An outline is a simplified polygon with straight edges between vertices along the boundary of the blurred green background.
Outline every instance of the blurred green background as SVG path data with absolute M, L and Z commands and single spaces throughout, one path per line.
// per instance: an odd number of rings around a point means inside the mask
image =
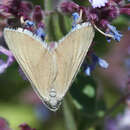
M 117 67 L 112 64 L 112 59 L 113 54 L 118 54 L 119 58 L 121 53 L 126 53 L 127 45 L 130 41 L 129 37 L 130 33 L 127 31 L 129 16 L 121 16 L 112 22 L 116 27 L 124 33 L 124 39 L 119 43 L 107 43 L 106 38 L 97 32 L 94 39 L 96 42 L 94 49 L 96 54 L 101 57 L 107 59 L 111 62 L 109 62 L 110 66 L 110 71 L 102 70 L 97 67 L 94 71 L 91 77 L 87 77 L 82 70 L 81 70 L 72 86 L 70 90 L 65 98 L 65 100 L 60 108 L 57 112 L 52 112 L 47 109 L 41 102 L 38 98 L 33 91 L 29 82 L 22 79 L 18 71 L 18 64 L 15 62 L 7 69 L 5 73 L 0 75 L 0 117 L 4 118 L 9 122 L 10 128 L 13 128 L 15 130 L 19 129 L 18 126 L 24 122 L 28 124 L 33 128 L 35 128 L 38 130 L 68 130 L 69 125 L 74 128 L 73 124 L 76 124 L 78 130 L 99 130 L 103 129 L 103 123 L 99 123 L 95 128 L 95 122 L 101 119 L 104 115 L 105 111 L 112 107 L 115 102 L 125 93 L 125 90 L 120 89 L 121 87 L 118 80 L 111 79 L 112 72 L 111 71 L 113 67 Z M 58 40 L 66 34 L 71 28 L 71 21 L 72 23 L 71 17 L 61 14 L 57 13 L 50 16 L 46 20 L 48 24 L 47 27 L 47 32 L 50 40 Z M 35 5 L 40 4 L 43 9 L 53 10 L 56 6 L 55 1 L 47 0 L 29 0 Z M 121 104 L 117 109 L 113 111 L 112 116 L 116 116 L 116 115 L 124 110 L 126 104 Z M 124 63 L 123 59 L 120 59 L 121 66 L 116 68 L 122 68 L 123 75 L 127 74 L 125 68 L 122 64 Z M 88 2 L 84 1 L 77 0 L 76 3 L 88 5 Z M 7 58 L 4 55 L 0 55 L 0 58 L 5 59 Z M 123 48 L 117 51 L 116 47 Z

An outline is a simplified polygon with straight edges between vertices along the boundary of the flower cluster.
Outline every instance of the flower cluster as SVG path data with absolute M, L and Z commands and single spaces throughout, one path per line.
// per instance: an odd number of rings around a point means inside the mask
M 0 3 L 0 19 L 2 19 L 2 23 L 3 22 L 5 26 L 10 26 L 12 27 L 16 26 L 14 27 L 23 26 L 20 24 L 25 24 L 25 26 L 31 31 L 35 31 L 30 28 L 36 26 L 36 28 L 44 28 L 45 26 L 43 22 L 44 13 L 40 6 L 38 5 L 36 5 L 33 9 L 33 6 L 31 2 L 29 2 L 18 0 L 6 0 L 6 2 L 3 1 L 5 0 L 2 0 Z M 21 18 L 22 16 L 23 20 L 21 22 Z M 3 25 L 2 30 L 4 27 Z M 34 22 L 32 22 L 33 20 Z M 35 24 L 33 23 L 35 22 Z
M 123 36 L 120 32 L 115 29 L 117 28 L 109 24 L 107 24 L 107 25 L 109 29 L 109 32 L 112 36 L 113 34 L 113 39 L 117 41 L 120 41 L 121 37 Z M 110 42 L 109 40 L 108 42 Z
M 106 3 L 108 3 L 108 0 L 97 0 L 99 1 L 95 0 L 90 0 L 88 1 L 92 4 L 93 8 L 100 7 L 98 8 L 105 6 Z
M 0 47 L 0 52 L 4 54 L 8 57 L 6 62 L 1 59 L 0 60 L 0 74 L 3 73 L 6 69 L 8 67 L 12 64 L 14 60 L 13 55 L 10 51 L 1 46 Z
M 13 16 L 17 18 L 20 18 L 22 16 L 26 17 L 27 19 L 32 10 L 32 4 L 29 2 L 24 2 L 26 1 L 21 2 L 20 0 L 6 0 L 6 2 L 3 1 L 5 0 L 2 0 L 0 4 L 1 14 L 2 15 L 6 17 Z
M 116 18 L 122 14 L 126 14 L 130 15 L 130 6 L 129 4 L 125 4 L 125 1 L 123 0 L 89 0 L 92 6 L 91 7 L 87 7 L 81 6 L 73 2 L 65 2 L 61 3 L 60 8 L 62 11 L 63 12 L 68 14 L 72 14 L 73 18 L 72 28 L 76 27 L 77 19 L 81 16 L 79 16 L 81 9 L 82 11 L 82 18 L 83 22 L 89 21 L 90 22 L 94 25 L 99 26 L 98 31 L 102 32 L 99 28 L 103 29 L 105 33 L 102 34 L 105 34 L 108 42 L 110 42 L 112 38 L 113 39 L 119 42 L 123 35 L 112 25 L 111 24 L 112 20 L 116 19 Z M 90 65 L 86 64 L 85 71 L 86 74 L 89 75 L 90 75 L 92 71 L 96 66 L 96 64 L 97 64 L 103 68 L 107 68 L 108 67 L 108 63 L 104 60 L 98 57 L 94 54 L 91 54 L 91 59 L 92 63 Z M 110 36 L 112 37 L 108 37 L 108 35 Z
M 106 31 L 110 29 L 109 28 L 108 23 L 110 26 L 111 21 L 116 18 L 121 14 L 126 14 L 130 15 L 130 6 L 129 4 L 125 5 L 124 4 L 123 0 L 117 0 L 119 1 L 111 0 L 101 0 L 103 1 L 99 0 L 88 0 L 91 2 L 92 6 L 93 7 L 88 7 L 80 6 L 73 2 L 65 2 L 61 3 L 60 7 L 61 9 L 64 13 L 68 13 L 72 14 L 76 12 L 78 12 L 79 13 L 81 9 L 83 12 L 83 18 L 82 16 L 83 21 L 88 21 L 99 26 L 100 27 L 106 30 Z
M 90 4 L 92 5 L 88 7 L 84 6 L 81 6 L 73 2 L 66 1 L 61 3 L 59 6 L 60 10 L 64 13 L 72 14 L 73 18 L 72 28 L 75 28 L 77 23 L 78 23 L 80 18 L 82 23 L 88 21 L 99 28 L 103 29 L 106 35 L 107 36 L 112 36 L 107 38 L 109 42 L 113 39 L 117 41 L 120 41 L 122 34 L 118 31 L 115 29 L 117 28 L 112 25 L 111 26 L 111 21 L 118 17 L 121 14 L 126 14 L 130 15 L 130 4 L 125 4 L 125 0 L 89 0 Z M 0 3 L 0 20 L 1 18 L 0 25 L 0 36 L 2 36 L 2 31 L 5 26 L 7 26 L 16 27 L 21 26 L 31 31 L 37 35 L 44 41 L 45 39 L 46 34 L 44 30 L 45 30 L 45 24 L 43 23 L 44 15 L 45 17 L 45 12 L 43 11 L 39 5 L 33 6 L 31 2 L 24 1 L 18 0 L 1 0 Z M 11 52 L 10 52 L 4 48 L 0 48 L 0 52 L 8 56 L 8 58 L 6 62 L 5 62 L 1 60 L 0 63 L 0 73 L 4 72 L 4 71 L 7 67 L 11 65 L 14 60 L 13 56 L 10 56 Z M 93 57 L 92 59 L 93 63 L 91 65 L 87 65 L 86 69 L 86 73 L 88 76 L 98 62 L 101 67 L 106 68 L 108 67 L 108 63 L 102 59 L 96 56 L 96 61 L 93 60 Z M 7 52 L 9 53 L 3 53 L 3 50 Z M 82 10 L 82 16 L 80 16 L 81 14 L 80 14 Z
M 88 76 L 90 76 L 92 71 L 95 69 L 96 65 L 98 65 L 102 68 L 107 69 L 109 65 L 110 64 L 106 63 L 108 62 L 103 59 L 99 57 L 92 53 L 91 56 L 91 64 L 87 65 L 89 64 L 84 64 L 84 65 L 85 74 Z
M 0 3 L 0 24 L 0 35 L 1 39 L 3 36 L 2 32 L 4 27 L 6 26 L 15 27 L 22 26 L 27 29 L 31 31 L 37 35 L 43 40 L 45 39 L 45 34 L 44 30 L 45 26 L 43 22 L 44 12 L 39 5 L 36 5 L 33 9 L 33 6 L 31 2 L 24 1 L 18 0 L 1 0 Z M 16 60 L 14 59 L 12 54 L 9 50 L 4 47 L 0 46 L 0 50 L 1 54 L 5 54 L 8 58 L 7 57 L 7 61 L 0 60 L 0 73 L 3 73 L 6 69 L 8 67 Z

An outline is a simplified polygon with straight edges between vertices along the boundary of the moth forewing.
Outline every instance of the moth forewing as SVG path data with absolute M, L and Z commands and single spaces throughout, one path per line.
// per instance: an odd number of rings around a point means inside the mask
M 14 56 L 24 72 L 27 77 L 33 86 L 34 89 L 38 95 L 39 95 L 43 102 L 46 100 L 46 102 L 48 101 L 49 103 L 49 98 L 50 88 L 52 84 L 54 74 L 53 71 L 53 65 L 51 53 L 45 48 L 43 46 L 37 39 L 36 41 L 34 37 L 24 33 L 24 30 L 23 32 L 19 32 L 19 30 L 5 29 L 4 32 L 5 39 L 8 45 L 9 49 L 13 52 Z
M 55 48 L 51 49 L 47 45 L 46 43 L 40 40 L 30 32 L 21 28 L 16 30 L 8 29 L 4 29 L 4 33 L 5 39 L 8 45 L 10 50 L 13 52 L 14 56 L 18 62 L 27 77 L 33 86 L 33 87 L 36 92 L 40 97 L 45 104 L 47 105 L 50 110 L 55 111 L 57 110 L 59 106 L 61 101 L 69 88 L 72 82 L 76 76 L 83 61 L 87 53 L 89 47 L 93 39 L 94 35 L 94 31 L 92 25 L 88 23 L 84 23 L 82 24 L 77 26 L 75 29 L 71 30 L 69 34 L 67 35 L 56 44 L 58 44 Z
M 62 99 L 69 88 L 72 82 L 72 80 L 74 80 L 78 72 L 85 57 L 92 42 L 94 35 L 94 30 L 91 24 L 84 24 L 79 27 L 81 28 L 79 28 L 67 35 L 64 39 L 59 42 L 58 48 L 55 49 L 55 51 L 57 58 L 58 70 L 58 74 L 55 83 L 55 88 L 57 92 L 57 95 Z

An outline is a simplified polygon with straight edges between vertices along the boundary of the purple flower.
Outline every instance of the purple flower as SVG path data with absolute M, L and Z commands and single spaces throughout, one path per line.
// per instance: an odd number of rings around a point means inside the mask
M 105 123 L 104 130 L 118 130 L 117 127 L 117 120 L 113 119 L 106 119 Z
M 108 23 L 109 23 L 109 21 L 104 19 L 103 19 L 101 20 L 100 21 L 100 25 L 104 28 L 106 28 Z
M 35 128 L 31 128 L 28 124 L 24 123 L 19 126 L 21 129 L 22 130 L 37 130 Z
M 45 31 L 45 24 L 42 22 L 40 22 L 37 26 L 37 28 L 35 32 L 35 34 L 39 37 L 44 41 L 45 39 L 46 34 Z
M 128 108 L 126 108 L 125 112 L 122 114 L 118 120 L 118 128 L 122 130 L 129 130 L 130 128 L 130 109 Z
M 107 119 L 105 123 L 105 130 L 130 130 L 130 109 L 128 108 L 126 108 L 125 112 L 123 114 L 119 114 L 115 119 Z
M 93 70 L 96 68 L 97 62 L 92 62 L 91 64 L 87 65 L 87 68 L 85 70 L 85 74 L 88 76 L 90 76 Z
M 79 11 L 79 5 L 75 4 L 77 3 L 71 2 L 62 2 L 60 6 L 60 9 L 65 13 L 73 13 Z
M 107 42 L 110 43 L 111 41 L 111 37 L 106 37 Z
M 7 13 L 16 17 L 17 17 L 17 18 L 22 16 L 27 17 L 29 16 L 32 10 L 32 4 L 29 2 L 22 1 L 18 0 L 7 0 L 9 1 L 5 4 L 0 4 L 0 9 L 4 10 L 1 12 L 3 13 Z
M 46 34 L 43 28 L 41 27 L 39 27 L 36 31 L 36 35 L 39 36 L 44 42 Z
M 121 14 L 125 14 L 130 15 L 130 4 L 127 4 L 125 5 L 120 8 L 120 12 Z
M 119 42 L 123 35 L 118 31 L 117 32 L 116 27 L 113 26 L 109 24 L 107 25 L 109 29 L 109 33 L 113 36 L 113 39 Z
M 98 8 L 96 7 L 100 8 L 105 6 L 105 4 L 109 1 L 107 0 L 89 0 L 89 1 L 91 4 L 93 8 Z
M 40 23 L 43 19 L 44 13 L 40 6 L 38 5 L 36 5 L 33 11 L 33 21 L 37 22 L 35 23 Z
M 76 12 L 75 11 L 72 15 L 74 22 L 76 22 L 79 18 L 80 17 L 78 13 Z
M 88 65 L 86 64 L 87 67 L 85 67 L 85 74 L 88 76 L 90 76 L 92 71 L 94 70 L 98 61 L 98 57 L 94 54 L 92 54 L 91 57 L 91 64 Z
M 91 69 L 89 65 L 85 70 L 85 74 L 88 76 L 92 75 L 91 74 Z
M 4 118 L 0 118 L 0 130 L 13 130 L 9 128 L 9 124 L 8 123 Z M 25 123 L 22 124 L 18 126 L 22 129 L 19 130 L 37 130 L 35 128 L 31 128 L 30 126 Z
M 72 28 L 75 28 L 77 23 L 77 21 L 79 18 L 80 17 L 78 13 L 76 12 L 75 11 L 72 15 L 73 19 Z
M 32 3 L 30 2 L 23 1 L 19 0 L 1 0 L 0 5 L 0 17 L 2 17 L 2 23 L 5 23 L 4 27 L 2 27 L 2 30 L 5 26 L 9 26 L 14 27 L 19 26 L 19 22 L 22 15 L 24 21 L 28 19 L 29 20 L 31 20 L 32 7 Z M 1 30 L 1 25 L 3 24 L 0 24 L 0 28 Z
M 27 28 L 30 28 L 34 26 L 35 25 L 34 22 L 27 20 L 25 22 L 25 26 L 27 26 Z
M 0 74 L 1 74 L 5 71 L 8 66 L 8 63 L 7 63 L 2 60 L 0 60 Z
M 9 127 L 9 125 L 7 121 L 3 118 L 0 118 L 0 130 L 11 130 Z
M 106 67 L 107 69 L 109 65 L 108 62 L 103 59 L 99 58 L 98 57 L 98 62 L 99 66 L 106 69 Z
M 4 71 L 5 72 L 6 69 L 13 63 L 14 59 L 13 54 L 8 50 L 1 46 L 0 47 L 0 52 L 8 56 L 8 58 L 6 62 L 0 59 L 0 73 L 1 75 Z
M 122 0 L 89 0 L 92 5 L 92 7 L 88 7 L 80 6 L 73 2 L 64 2 L 60 4 L 60 8 L 62 12 L 66 13 L 70 13 L 71 14 L 75 12 L 79 13 L 81 9 L 83 13 L 82 16 L 82 20 L 85 21 L 90 21 L 90 22 L 95 24 L 96 25 L 100 26 L 104 29 L 108 28 L 107 27 L 107 23 L 108 25 L 112 20 L 116 18 L 121 14 L 128 14 L 129 16 L 130 12 L 130 5 L 128 4 L 123 4 Z M 120 38 L 118 37 L 115 38 L 118 40 L 120 40 Z
M 108 64 L 106 60 L 105 62 L 105 60 L 100 58 L 94 54 L 91 54 L 91 64 L 88 65 L 86 64 L 87 67 L 86 68 L 84 64 L 84 66 L 85 70 L 84 68 L 85 72 L 85 74 L 88 76 L 90 76 L 92 71 L 95 69 L 97 64 L 102 68 L 106 69 L 107 67 L 108 69 L 109 64 Z

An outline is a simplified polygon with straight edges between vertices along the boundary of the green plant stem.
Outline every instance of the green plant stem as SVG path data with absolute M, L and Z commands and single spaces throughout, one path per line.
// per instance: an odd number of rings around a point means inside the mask
M 48 36 L 48 40 L 52 40 L 51 38 L 52 34 L 51 36 L 52 30 L 51 32 L 50 25 L 51 15 L 47 15 L 49 16 L 45 17 L 45 22 Z M 44 0 L 44 11 L 47 12 L 52 11 L 52 0 Z
M 52 0 L 44 0 L 44 10 L 46 11 L 50 11 L 52 8 L 51 4 Z
M 66 125 L 66 129 L 69 130 L 77 130 L 76 126 L 76 122 L 75 121 L 72 113 L 71 106 L 69 103 L 69 97 L 68 96 L 70 95 L 67 95 L 64 100 L 63 105 L 63 107 L 64 111 L 63 109 L 64 113 L 64 117 Z
M 119 101 L 118 99 L 117 101 L 111 108 L 106 111 L 105 115 L 101 118 L 97 118 L 96 120 L 92 125 L 92 126 L 96 126 L 100 124 L 104 121 L 107 116 L 109 116 L 110 117 L 113 112 L 116 108 L 120 106 L 120 104 L 124 102 L 130 95 L 130 92 L 127 93 L 121 97 L 120 97 Z

